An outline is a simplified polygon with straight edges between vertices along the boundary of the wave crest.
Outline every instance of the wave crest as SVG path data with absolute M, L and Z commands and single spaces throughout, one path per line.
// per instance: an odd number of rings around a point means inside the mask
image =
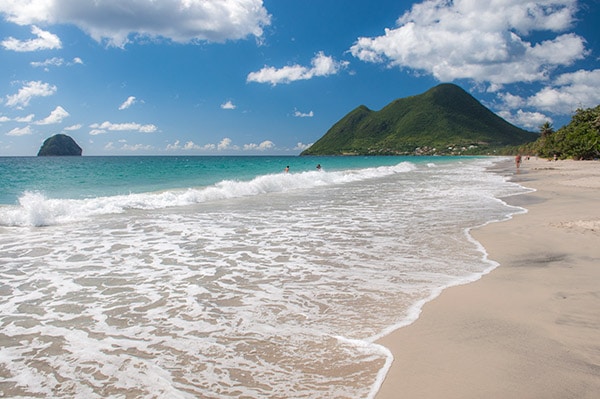
M 81 221 L 97 215 L 122 213 L 130 209 L 139 209 L 148 210 L 190 205 L 197 203 L 260 195 L 339 184 L 343 184 L 401 173 L 409 172 L 416 169 L 415 165 L 409 162 L 403 162 L 396 165 L 373 168 L 356 169 L 328 172 L 323 170 L 294 173 L 284 173 L 261 175 L 247 181 L 224 180 L 208 187 L 192 188 L 185 190 L 175 190 L 83 199 L 52 199 L 39 192 L 25 192 L 19 199 L 19 205 L 0 207 L 0 226 L 46 226 Z

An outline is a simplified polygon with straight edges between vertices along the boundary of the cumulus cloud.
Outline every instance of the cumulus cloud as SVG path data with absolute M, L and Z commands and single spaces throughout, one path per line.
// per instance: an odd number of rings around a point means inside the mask
M 600 104 L 600 69 L 596 69 L 591 71 L 581 70 L 571 73 L 566 73 L 558 76 L 550 87 L 546 87 L 526 100 L 527 104 L 542 110 L 559 114 L 571 114 L 578 108 L 586 108 L 593 107 Z
M 132 106 L 136 101 L 136 97 L 134 96 L 129 96 L 119 107 L 118 109 L 120 110 L 124 110 Z
M 302 151 L 308 149 L 314 143 L 307 144 L 303 144 L 305 143 L 298 142 L 294 148 L 294 150 L 297 150 Z
M 578 108 L 590 108 L 600 104 L 600 69 L 590 71 L 582 70 L 571 73 L 562 74 L 558 76 L 546 86 L 542 88 L 537 92 L 528 97 L 519 96 L 508 93 L 499 93 L 498 97 L 501 101 L 501 106 L 505 116 L 509 109 L 518 109 L 516 115 L 509 114 L 507 119 L 513 121 L 524 120 L 528 118 L 534 120 L 543 114 L 531 115 L 523 110 L 523 108 L 530 108 L 558 115 L 570 115 Z M 551 118 L 544 116 L 546 121 Z M 524 127 L 532 124 L 523 124 Z
M 206 151 L 215 150 L 217 146 L 214 144 L 206 144 L 202 146 L 194 143 L 193 141 L 189 141 L 183 144 L 177 139 L 174 144 L 167 144 L 166 149 L 168 151 L 182 151 L 180 150 L 187 151 L 195 150 Z
M 232 145 L 232 140 L 229 138 L 223 138 L 219 143 L 217 146 L 217 150 L 221 151 L 228 150 L 236 150 L 240 148 L 236 147 L 238 146 Z
M 39 121 L 35 122 L 35 124 L 40 125 L 44 125 L 57 124 L 61 123 L 64 119 L 70 115 L 65 109 L 60 106 L 57 106 L 50 114 L 49 116 Z
M 9 136 L 21 136 L 30 135 L 33 133 L 29 125 L 25 127 L 21 128 L 15 128 L 10 131 L 5 135 Z
M 34 98 L 39 97 L 44 97 L 53 95 L 57 91 L 57 87 L 40 81 L 31 81 L 25 83 L 21 89 L 19 89 L 18 93 L 13 95 L 8 95 L 6 98 L 6 105 L 11 107 L 22 108 L 28 106 L 30 101 Z
M 112 1 L 80 0 L 31 0 L 27 1 L 0 1 L 0 10 L 10 22 L 22 25 L 37 24 L 74 24 L 98 42 L 104 42 L 112 46 L 122 47 L 136 38 L 156 38 L 161 37 L 179 43 L 185 43 L 198 41 L 221 42 L 240 39 L 250 36 L 261 37 L 265 26 L 270 25 L 270 17 L 261 0 L 172 0 L 150 1 L 130 0 Z
M 127 140 L 118 140 L 120 147 L 116 146 L 114 142 L 108 142 L 104 147 L 105 150 L 112 151 L 135 152 L 140 151 L 152 151 L 155 149 L 152 145 L 142 144 L 128 144 Z
M 140 143 L 131 145 L 126 143 L 125 142 L 120 149 L 122 151 L 138 152 L 139 151 L 151 151 L 155 148 L 153 146 L 146 144 L 142 144 Z
M 590 71 L 584 70 L 559 75 L 536 92 L 529 96 L 520 96 L 502 92 L 498 93 L 499 104 L 497 104 L 498 114 L 505 119 L 517 125 L 537 131 L 544 122 L 553 122 L 551 115 L 557 116 L 564 115 L 572 115 L 576 109 L 594 107 L 600 104 L 600 69 Z
M 51 33 L 41 29 L 36 26 L 32 26 L 31 32 L 38 38 L 24 41 L 19 40 L 13 37 L 4 40 L 0 43 L 5 49 L 20 52 L 28 52 L 41 50 L 60 49 L 62 45 L 59 37 Z M 7 6 L 5 5 L 0 5 L 0 11 Z
M 233 104 L 230 100 L 220 105 L 221 109 L 231 110 L 236 109 L 236 105 Z
M 143 125 L 138 123 L 129 122 L 131 123 L 113 123 L 106 121 L 100 124 L 98 123 L 91 124 L 89 127 L 92 129 L 89 134 L 92 135 L 97 135 L 106 133 L 109 131 L 135 131 L 143 133 L 152 133 L 157 131 L 157 127 L 152 124 L 147 124 Z
M 17 122 L 24 123 L 29 123 L 33 121 L 35 117 L 35 114 L 28 114 L 28 115 L 20 117 L 16 117 L 14 120 Z
M 268 140 L 267 140 L 265 141 L 264 141 L 259 144 L 251 143 L 249 144 L 245 144 L 243 147 L 244 151 L 263 151 L 271 149 L 275 146 L 273 142 Z
M 166 149 L 168 151 L 189 151 L 193 150 L 200 151 L 241 151 L 239 150 L 248 151 L 266 151 L 275 148 L 275 144 L 271 140 L 266 140 L 258 144 L 255 143 L 245 144 L 241 147 L 232 144 L 232 140 L 229 138 L 224 138 L 217 144 L 209 144 L 201 145 L 195 144 L 192 140 L 184 143 L 178 140 L 171 144 L 167 144 Z
M 280 68 L 270 67 L 266 66 L 260 70 L 255 72 L 251 72 L 247 77 L 247 82 L 268 83 L 275 85 L 283 83 L 289 83 L 300 80 L 307 80 L 315 77 L 332 75 L 336 74 L 343 69 L 347 67 L 349 63 L 346 61 L 337 61 L 333 58 L 324 54 L 323 52 L 319 52 L 311 61 L 311 67 L 302 66 L 297 64 Z
M 516 125 L 521 126 L 526 129 L 533 131 L 537 131 L 542 124 L 546 122 L 553 122 L 552 118 L 542 113 L 538 112 L 534 112 L 524 111 L 520 109 L 516 113 L 512 113 L 506 110 L 498 112 L 498 115 L 510 122 Z
M 467 1 L 427 0 L 413 5 L 411 10 L 400 17 L 395 28 L 385 29 L 384 35 L 376 37 L 360 37 L 350 49 L 352 55 L 366 62 L 385 63 L 393 67 L 408 68 L 431 74 L 440 81 L 450 81 L 463 78 L 494 84 L 504 84 L 516 82 L 533 82 L 547 79 L 551 70 L 558 66 L 570 65 L 586 56 L 585 39 L 575 34 L 559 34 L 573 25 L 577 0 L 562 0 L 530 1 L 512 0 L 485 2 Z M 546 36 L 558 35 L 550 39 L 537 43 L 528 41 L 528 34 L 533 31 L 544 32 Z
M 82 128 L 83 126 L 80 124 L 76 124 L 64 128 L 63 130 L 66 131 L 76 131 Z

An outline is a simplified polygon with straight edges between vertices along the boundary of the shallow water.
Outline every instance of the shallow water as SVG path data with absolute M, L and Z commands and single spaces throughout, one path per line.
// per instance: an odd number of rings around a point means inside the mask
M 495 265 L 485 261 L 483 249 L 467 235 L 468 229 L 519 212 L 497 198 L 522 192 L 523 188 L 485 170 L 493 160 L 472 158 L 385 158 L 360 166 L 340 158 L 330 168 L 326 158 L 302 160 L 289 174 L 280 173 L 280 164 L 300 161 L 295 158 L 266 160 L 244 179 L 232 180 L 225 174 L 199 184 L 169 180 L 169 187 L 154 182 L 152 191 L 135 188 L 136 193 L 101 196 L 91 189 L 21 193 L 17 205 L 0 206 L 0 391 L 9 396 L 75 397 L 330 398 L 369 397 L 383 374 L 389 358 L 387 350 L 373 343 L 378 337 L 415 319 L 423 302 L 438 294 L 441 288 L 476 279 Z M 316 160 L 325 166 L 323 172 L 313 170 Z M 270 166 L 278 171 L 263 174 Z

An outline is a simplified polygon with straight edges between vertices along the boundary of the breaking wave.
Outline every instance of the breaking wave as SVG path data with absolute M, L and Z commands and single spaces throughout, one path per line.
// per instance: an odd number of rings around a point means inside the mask
M 327 172 L 323 170 L 297 173 L 284 173 L 261 175 L 247 181 L 223 180 L 211 186 L 167 191 L 121 195 L 83 199 L 59 199 L 49 198 L 41 192 L 26 192 L 19 198 L 18 205 L 0 207 L 0 226 L 45 226 L 82 221 L 94 216 L 121 213 L 133 209 L 149 210 L 191 205 L 191 204 L 276 193 L 283 193 L 296 190 L 304 190 L 322 186 L 341 184 L 386 176 L 398 173 L 405 173 L 416 169 L 415 164 L 408 162 L 402 162 L 397 165 Z

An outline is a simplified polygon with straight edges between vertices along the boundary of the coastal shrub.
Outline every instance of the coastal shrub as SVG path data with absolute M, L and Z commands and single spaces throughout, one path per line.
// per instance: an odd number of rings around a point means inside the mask
M 566 159 L 570 158 L 578 160 L 587 160 L 600 158 L 600 104 L 594 108 L 581 109 L 577 109 L 569 124 L 565 125 L 555 132 L 550 128 L 548 123 L 541 126 L 541 137 L 536 141 L 527 145 L 520 147 L 520 152 L 534 154 L 544 158 L 552 158 L 556 156 L 560 159 Z

